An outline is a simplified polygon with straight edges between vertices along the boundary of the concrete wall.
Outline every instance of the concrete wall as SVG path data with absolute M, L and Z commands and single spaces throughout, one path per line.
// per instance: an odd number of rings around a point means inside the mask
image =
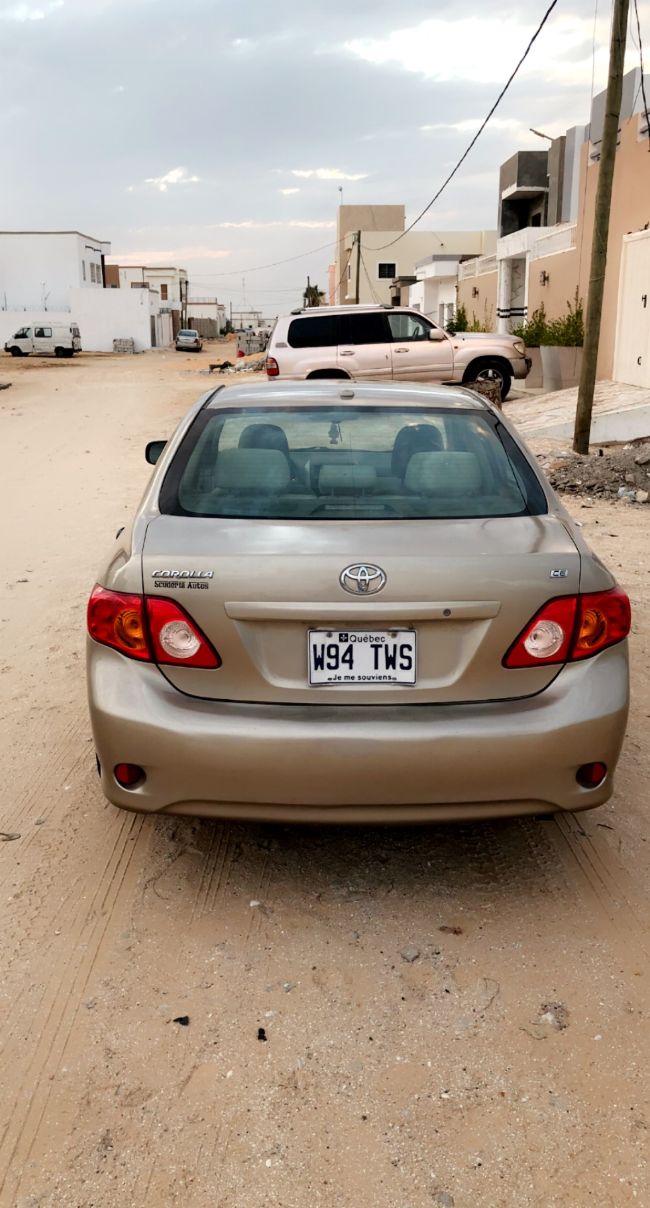
M 79 325 L 84 350 L 108 352 L 113 350 L 113 340 L 117 338 L 133 338 L 137 353 L 152 347 L 149 290 L 105 290 L 92 292 L 74 288 L 70 293 L 71 311 Z
M 457 295 L 458 305 L 464 305 L 470 322 L 475 319 L 491 330 L 495 331 L 497 323 L 497 289 L 498 273 L 495 271 L 472 278 L 467 278 L 458 282 Z M 478 296 L 472 297 L 472 289 L 478 289 Z
M 0 307 L 4 310 L 64 310 L 68 304 L 69 290 L 74 287 L 85 288 L 92 292 L 102 290 L 102 254 L 110 250 L 110 244 L 93 239 L 78 232 L 0 232 Z M 94 271 L 95 281 L 91 280 L 91 263 Z
M 569 302 L 574 305 L 578 274 L 579 255 L 578 248 L 530 261 L 528 292 L 528 318 L 543 304 L 548 319 L 560 318 L 566 314 Z M 542 272 L 548 273 L 549 281 L 545 286 L 540 283 L 540 276 Z

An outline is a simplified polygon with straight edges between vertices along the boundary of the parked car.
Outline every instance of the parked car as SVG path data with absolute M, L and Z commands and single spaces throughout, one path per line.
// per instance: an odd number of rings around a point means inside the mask
M 4 349 L 15 357 L 33 354 L 40 355 L 54 355 L 58 357 L 71 357 L 82 350 L 79 328 L 76 323 L 54 323 L 47 322 L 20 328 L 12 337 L 5 342 Z
M 201 351 L 203 344 L 202 339 L 198 331 L 193 329 L 180 329 L 176 337 L 175 345 L 176 351 Z
M 289 380 L 316 378 L 339 378 L 464 383 L 476 380 L 489 380 L 498 383 L 502 399 L 507 398 L 513 377 L 524 380 L 531 366 L 523 341 L 509 334 L 460 333 L 452 336 L 419 312 L 400 307 L 358 306 L 299 309 L 279 318 L 269 341 L 266 368 L 268 377 Z
M 535 461 L 498 409 L 469 390 L 373 383 L 312 382 L 218 388 L 198 400 L 170 440 L 149 443 L 146 457 L 156 468 L 133 522 L 109 552 L 88 605 L 88 680 L 90 711 L 103 789 L 110 801 L 126 809 L 259 820 L 370 821 L 459 820 L 590 808 L 609 799 L 628 711 L 629 601 L 559 502 Z

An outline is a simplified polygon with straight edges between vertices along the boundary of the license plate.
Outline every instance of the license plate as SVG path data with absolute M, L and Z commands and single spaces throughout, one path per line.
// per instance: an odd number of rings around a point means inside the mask
M 383 630 L 371 631 L 349 630 L 310 630 L 308 636 L 308 668 L 310 685 L 389 684 L 415 685 L 416 681 L 416 634 L 414 630 Z

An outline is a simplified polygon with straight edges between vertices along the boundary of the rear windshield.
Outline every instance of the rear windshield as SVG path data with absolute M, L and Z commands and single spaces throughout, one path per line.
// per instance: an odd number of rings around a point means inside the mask
M 188 337 L 195 337 L 199 334 L 196 330 L 190 329 L 183 329 L 179 331 L 179 336 Z
M 514 516 L 547 512 L 546 499 L 537 477 L 497 416 L 485 411 L 404 409 L 392 407 L 332 408 L 304 406 L 279 409 L 202 410 L 187 433 L 164 479 L 160 499 L 162 513 L 198 516 L 316 520 L 422 519 Z

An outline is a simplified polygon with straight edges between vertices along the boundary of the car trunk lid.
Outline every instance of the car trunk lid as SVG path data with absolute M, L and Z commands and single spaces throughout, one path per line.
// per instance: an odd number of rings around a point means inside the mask
M 446 704 L 512 698 L 537 693 L 549 685 L 558 673 L 557 665 L 506 670 L 501 659 L 528 621 L 549 598 L 580 591 L 580 555 L 561 520 L 551 515 L 433 521 L 340 522 L 196 518 L 162 515 L 149 522 L 143 553 L 144 592 L 173 599 L 183 606 L 218 650 L 223 666 L 213 670 L 166 666 L 160 670 L 178 690 L 201 698 L 278 703 L 415 703 Z M 308 633 L 315 628 L 327 632 L 414 631 L 417 641 L 415 684 L 373 683 L 309 685 Z M 346 566 L 359 564 L 380 567 L 387 579 L 378 594 L 349 594 L 339 581 Z

